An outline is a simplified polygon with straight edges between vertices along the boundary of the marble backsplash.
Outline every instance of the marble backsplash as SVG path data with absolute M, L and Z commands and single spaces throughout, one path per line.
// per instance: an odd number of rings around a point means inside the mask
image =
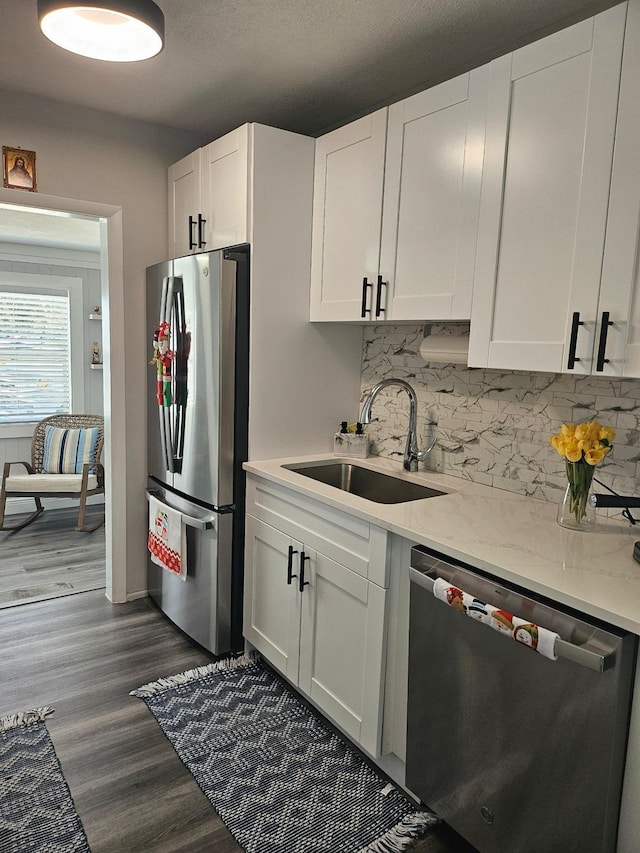
M 594 476 L 622 495 L 640 495 L 640 380 L 633 380 L 469 368 L 457 365 L 425 363 L 419 352 L 424 336 L 424 326 L 369 326 L 364 328 L 361 386 L 361 402 L 374 384 L 389 377 L 405 379 L 414 387 L 418 398 L 418 436 L 420 449 L 437 439 L 435 447 L 421 469 L 438 471 L 502 489 L 558 502 L 566 486 L 563 459 L 550 447 L 549 436 L 559 431 L 562 422 L 578 423 L 594 419 L 617 430 L 613 450 L 597 468 Z M 368 428 L 372 454 L 402 460 L 408 423 L 408 397 L 402 390 L 391 387 L 382 391 L 374 404 L 372 414 L 374 419 Z

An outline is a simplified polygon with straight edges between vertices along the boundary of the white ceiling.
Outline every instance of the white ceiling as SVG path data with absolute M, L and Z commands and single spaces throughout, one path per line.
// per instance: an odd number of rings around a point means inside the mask
M 74 215 L 49 211 L 39 211 L 17 206 L 0 204 L 0 244 L 7 243 L 25 244 L 32 246 L 42 246 L 88 252 L 98 252 L 100 247 L 100 228 L 98 220 Z
M 0 0 L 0 88 L 25 92 L 200 133 L 210 140 L 250 120 L 316 136 L 335 126 L 443 80 L 512 49 L 615 4 L 616 0 L 156 0 L 166 17 L 166 48 L 156 57 L 141 63 L 110 64 L 75 56 L 48 42 L 37 28 L 36 0 Z

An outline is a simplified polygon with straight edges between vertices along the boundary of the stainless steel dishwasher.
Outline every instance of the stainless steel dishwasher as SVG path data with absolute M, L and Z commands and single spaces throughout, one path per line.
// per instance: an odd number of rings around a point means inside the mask
M 482 853 L 613 853 L 615 848 L 637 638 L 611 626 L 591 620 L 425 548 L 419 545 L 412 549 L 410 596 L 409 670 L 406 782 L 409 789 Z M 495 611 L 507 620 L 512 614 L 552 639 L 553 660 L 474 617 L 473 607 L 481 614 Z M 435 587 L 464 592 L 464 605 L 451 593 L 449 606 L 434 595 L 434 580 L 444 579 Z

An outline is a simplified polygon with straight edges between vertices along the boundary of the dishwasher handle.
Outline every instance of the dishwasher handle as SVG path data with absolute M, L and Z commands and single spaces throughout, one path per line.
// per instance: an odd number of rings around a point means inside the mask
M 604 653 L 599 650 L 590 649 L 585 645 L 575 645 L 558 637 L 555 642 L 555 654 L 559 658 L 597 672 L 603 672 L 611 668 L 615 661 L 615 652 Z M 410 572 L 411 583 L 416 584 L 432 594 L 435 582 L 439 577 L 426 574 L 411 567 Z

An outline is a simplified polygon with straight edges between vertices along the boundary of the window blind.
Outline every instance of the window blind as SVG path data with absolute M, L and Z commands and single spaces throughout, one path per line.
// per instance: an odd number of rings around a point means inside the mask
M 0 423 L 34 422 L 52 414 L 71 411 L 70 316 L 69 296 L 56 294 L 0 291 Z

